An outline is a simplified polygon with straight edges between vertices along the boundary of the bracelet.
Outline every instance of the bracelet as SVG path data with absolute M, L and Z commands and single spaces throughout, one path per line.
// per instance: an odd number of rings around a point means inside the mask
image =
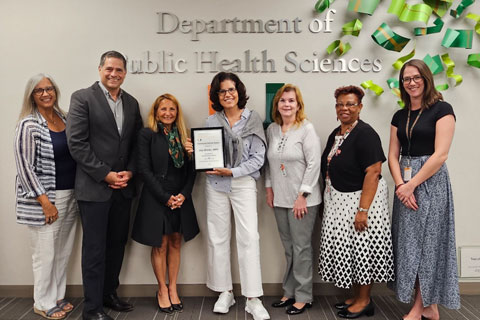
M 359 212 L 368 212 L 369 209 L 367 207 L 367 209 L 360 207 L 358 209 Z
M 396 190 L 401 186 L 405 184 L 406 183 L 401 183 L 395 186 L 395 190 Z

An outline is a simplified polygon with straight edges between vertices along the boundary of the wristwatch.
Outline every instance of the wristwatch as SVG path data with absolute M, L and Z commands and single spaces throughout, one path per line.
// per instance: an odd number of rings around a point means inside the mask
M 367 209 L 360 207 L 359 206 L 358 211 L 363 212 L 368 212 L 369 209 L 367 207 Z
M 311 194 L 307 192 L 303 192 L 302 195 L 305 199 L 306 198 Z

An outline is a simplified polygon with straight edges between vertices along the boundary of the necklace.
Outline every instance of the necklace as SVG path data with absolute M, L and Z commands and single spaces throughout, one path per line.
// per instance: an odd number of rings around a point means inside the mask
M 46 119 L 48 123 L 53 123 L 51 124 L 56 125 L 55 115 L 54 117 L 53 115 L 52 119 L 53 120 L 51 120 L 47 118 Z
M 357 119 L 346 131 L 342 136 L 341 133 L 341 127 L 338 132 L 339 133 L 339 137 L 338 141 L 334 141 L 334 142 L 327 157 L 326 181 L 326 190 L 331 200 L 331 183 L 329 175 L 330 163 L 333 158 L 333 157 L 337 156 L 341 153 L 341 149 L 340 148 L 344 141 L 346 140 L 350 133 L 355 127 L 358 123 Z
M 338 156 L 341 152 L 340 148 L 344 141 L 346 140 L 350 133 L 358 123 L 357 119 L 346 131 L 343 135 L 340 135 L 341 138 L 339 139 L 338 143 L 334 143 L 327 157 L 327 177 L 330 164 L 331 161 L 334 156 Z M 338 132 L 341 133 L 341 127 Z

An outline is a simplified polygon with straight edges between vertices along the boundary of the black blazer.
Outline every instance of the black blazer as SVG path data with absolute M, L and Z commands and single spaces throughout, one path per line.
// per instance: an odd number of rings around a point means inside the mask
M 97 81 L 91 87 L 74 92 L 71 97 L 71 102 L 66 124 L 66 131 L 68 144 L 72 157 L 77 163 L 75 187 L 76 199 L 87 201 L 105 201 L 109 199 L 113 191 L 104 180 L 109 171 L 135 171 L 133 151 L 138 131 L 143 127 L 142 121 L 137 100 L 126 92 L 122 92 L 122 98 L 124 117 L 121 136 L 118 132 L 117 126 L 112 112 L 104 94 Z M 131 199 L 135 194 L 134 182 L 130 180 L 126 188 L 122 189 L 124 196 Z
M 164 134 L 160 132 L 155 132 L 148 128 L 142 128 L 138 135 L 137 148 L 137 174 L 144 183 L 136 216 L 132 236 L 134 240 L 144 244 L 156 246 L 160 245 L 159 243 L 155 244 L 145 238 L 149 236 L 143 230 L 152 227 L 153 223 L 155 228 L 161 235 L 163 228 L 163 219 L 158 219 L 159 215 L 166 214 L 172 214 L 171 209 L 166 206 L 171 194 L 164 189 L 165 177 L 168 177 L 168 163 L 170 155 L 168 149 L 168 143 Z M 192 161 L 185 158 L 185 165 L 186 167 L 184 179 L 185 183 L 180 193 L 182 193 L 186 198 L 181 208 L 177 209 L 181 217 L 181 221 L 182 231 L 185 241 L 192 239 L 199 231 L 195 210 L 193 204 L 191 195 L 196 175 Z

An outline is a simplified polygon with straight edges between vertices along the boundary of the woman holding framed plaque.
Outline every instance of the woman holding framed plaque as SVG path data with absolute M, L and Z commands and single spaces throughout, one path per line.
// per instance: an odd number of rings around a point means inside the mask
M 207 287 L 221 293 L 212 311 L 219 313 L 228 313 L 229 309 L 235 302 L 232 290 L 232 285 L 230 257 L 231 219 L 231 206 L 235 222 L 241 289 L 242 294 L 247 298 L 245 310 L 253 315 L 255 319 L 270 319 L 269 315 L 258 297 L 263 295 L 260 264 L 258 221 L 256 203 L 256 181 L 260 176 L 260 169 L 264 163 L 266 141 L 260 116 L 254 111 L 245 107 L 248 99 L 245 86 L 236 75 L 232 73 L 220 72 L 213 78 L 210 89 L 210 99 L 216 112 L 207 119 L 206 127 L 223 127 L 225 142 L 226 166 L 207 171 L 206 198 L 207 202 L 208 258 Z
M 415 296 L 412 308 L 404 318 L 410 320 L 423 318 L 439 320 L 438 303 L 450 309 L 460 309 L 455 236 L 453 197 L 446 162 L 453 137 L 455 128 L 455 116 L 452 106 L 443 100 L 442 94 L 435 89 L 432 72 L 422 60 L 413 59 L 404 64 L 399 74 L 401 98 L 406 107 L 396 112 L 391 122 L 390 144 L 388 162 L 395 185 L 395 194 L 392 221 L 392 231 L 395 260 L 395 281 L 389 284 L 400 301 L 406 303 L 410 302 L 413 292 Z
M 195 173 L 192 162 L 184 148 L 187 137 L 187 131 L 183 118 L 183 114 L 177 99 L 172 95 L 167 93 L 158 97 L 151 107 L 148 118 L 148 125 L 139 132 L 138 141 L 137 167 L 138 173 L 144 183 L 131 237 L 141 244 L 152 246 L 151 261 L 158 282 L 159 290 L 156 295 L 155 300 L 161 312 L 170 313 L 183 310 L 183 305 L 178 295 L 176 284 L 180 265 L 180 251 L 182 236 L 186 242 L 193 239 L 199 231 L 191 194 L 195 178 Z M 166 275 L 167 269 L 169 282 L 167 287 L 166 280 Z
M 287 307 L 286 313 L 292 315 L 302 313 L 305 309 L 310 307 L 313 300 L 312 290 L 313 284 L 312 262 L 313 254 L 311 241 L 316 218 L 319 210 L 319 205 L 322 200 L 319 182 L 321 151 L 320 142 L 314 127 L 306 118 L 304 112 L 304 104 L 300 90 L 292 84 L 286 84 L 276 92 L 273 102 L 272 118 L 274 122 L 267 128 L 267 139 L 268 143 L 266 175 L 265 182 L 267 197 L 267 205 L 274 209 L 278 230 L 284 247 L 287 264 L 283 284 L 284 293 L 282 298 L 271 305 L 275 307 Z

